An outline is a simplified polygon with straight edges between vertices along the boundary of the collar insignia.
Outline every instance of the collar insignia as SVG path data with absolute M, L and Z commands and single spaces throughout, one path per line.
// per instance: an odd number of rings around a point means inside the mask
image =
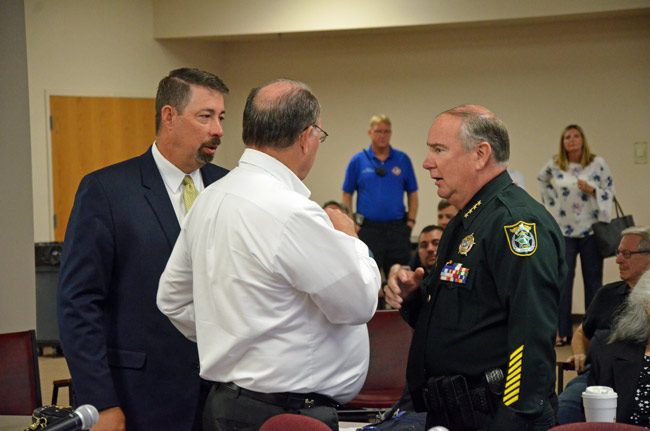
M 504 226 L 504 230 L 511 252 L 518 256 L 531 256 L 536 252 L 538 243 L 537 244 L 536 224 L 519 221 L 517 223 L 510 225 Z
M 464 214 L 464 218 L 469 218 L 467 217 L 473 213 L 481 204 L 482 203 L 481 200 L 479 200 Z
M 468 253 L 472 248 L 475 244 L 475 239 L 473 233 L 463 238 L 459 246 L 458 252 L 462 255 L 467 256 Z

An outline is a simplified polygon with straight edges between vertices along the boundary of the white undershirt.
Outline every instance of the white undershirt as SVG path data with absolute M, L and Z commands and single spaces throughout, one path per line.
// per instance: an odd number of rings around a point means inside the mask
M 164 157 L 157 148 L 157 143 L 152 144 L 152 154 L 155 162 L 161 175 L 180 225 L 186 213 L 183 203 L 183 190 L 182 181 L 186 174 Z M 198 194 L 204 189 L 204 185 L 200 169 L 197 169 L 189 174 L 193 181 Z

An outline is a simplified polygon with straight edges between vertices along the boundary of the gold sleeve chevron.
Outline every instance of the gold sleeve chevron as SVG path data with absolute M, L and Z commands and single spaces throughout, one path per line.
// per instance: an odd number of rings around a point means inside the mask
M 504 405 L 507 406 L 511 405 L 519 399 L 520 387 L 521 380 L 524 345 L 521 345 L 511 353 L 509 360 L 507 375 L 504 391 L 503 400 Z

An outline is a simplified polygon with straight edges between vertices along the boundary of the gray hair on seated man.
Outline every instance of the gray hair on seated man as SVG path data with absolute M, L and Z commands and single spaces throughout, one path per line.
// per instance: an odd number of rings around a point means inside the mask
M 637 284 L 631 291 L 625 303 L 623 310 L 619 315 L 615 322 L 614 328 L 609 339 L 610 343 L 617 341 L 631 342 L 637 344 L 645 344 L 649 342 L 650 336 L 650 271 L 646 269 L 646 272 L 642 275 Z M 650 253 L 650 249 L 640 246 L 638 250 L 646 250 Z M 648 233 L 648 229 L 646 229 L 646 234 Z

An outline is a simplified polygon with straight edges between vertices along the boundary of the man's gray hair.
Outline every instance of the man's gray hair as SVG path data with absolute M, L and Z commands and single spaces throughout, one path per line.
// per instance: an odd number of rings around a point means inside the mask
M 609 342 L 622 341 L 637 344 L 646 344 L 650 336 L 650 271 L 646 271 L 641 277 L 636 285 L 631 291 L 624 304 L 624 308 L 615 321 Z
M 243 121 L 242 140 L 247 145 L 253 145 L 261 147 L 271 147 L 282 149 L 291 146 L 305 129 L 316 124 L 320 116 L 320 104 L 307 85 L 301 82 L 287 79 L 279 79 L 263 86 L 252 89 L 247 99 L 243 115 Z M 277 97 L 261 100 L 258 96 L 261 90 L 269 85 L 278 82 L 283 82 L 291 85 L 291 89 Z
M 634 226 L 624 229 L 621 233 L 622 236 L 631 235 L 637 235 L 641 237 L 641 240 L 639 244 L 639 250 L 650 250 L 650 227 Z
M 459 131 L 459 137 L 463 146 L 466 151 L 470 151 L 479 143 L 485 141 L 492 147 L 493 159 L 499 164 L 504 165 L 508 163 L 510 151 L 509 136 L 506 128 L 502 121 L 493 113 L 482 106 L 476 105 L 461 105 L 442 113 L 461 118 L 461 123 Z

